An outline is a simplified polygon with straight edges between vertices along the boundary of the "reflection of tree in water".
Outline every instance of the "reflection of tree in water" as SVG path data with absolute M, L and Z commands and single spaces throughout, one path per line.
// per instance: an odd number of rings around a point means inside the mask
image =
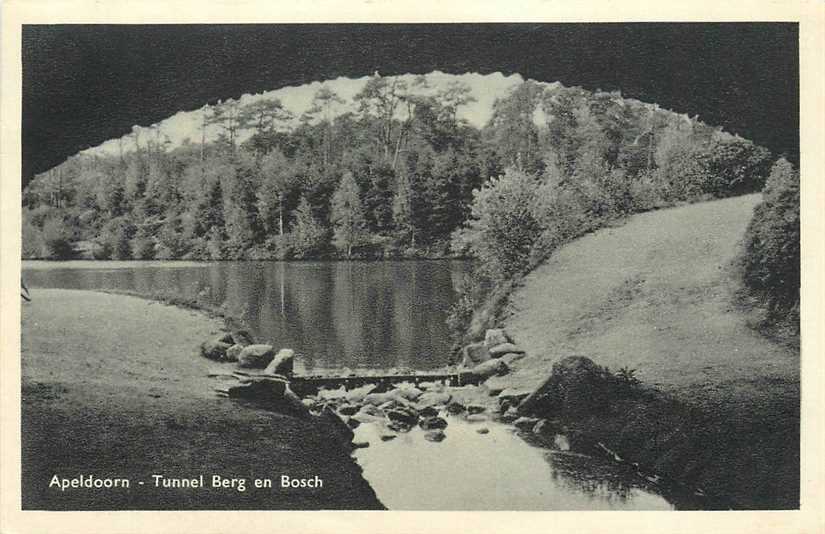
M 572 492 L 578 492 L 609 502 L 616 501 L 623 503 L 633 499 L 634 490 L 647 490 L 635 473 L 626 467 L 610 464 L 595 458 L 577 454 L 552 452 L 545 456 L 553 468 L 552 477 L 559 485 Z

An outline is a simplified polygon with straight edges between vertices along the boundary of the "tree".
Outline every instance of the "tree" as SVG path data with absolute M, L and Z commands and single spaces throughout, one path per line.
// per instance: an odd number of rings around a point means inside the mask
M 262 158 L 260 165 L 261 184 L 257 194 L 257 204 L 259 216 L 265 231 L 277 231 L 279 236 L 283 236 L 285 227 L 285 203 L 286 197 L 293 188 L 295 182 L 291 165 L 281 151 L 276 149 Z
M 302 196 L 295 214 L 295 222 L 292 228 L 292 241 L 293 249 L 298 257 L 306 257 L 318 252 L 322 249 L 326 235 L 326 230 L 318 221 L 313 214 L 311 205 L 306 198 Z
M 415 247 L 416 234 L 415 227 L 413 220 L 412 194 L 412 190 L 408 174 L 404 171 L 399 174 L 396 193 L 393 202 L 393 221 L 399 237 L 399 242 L 409 238 L 409 247 Z
M 374 76 L 369 79 L 362 90 L 355 96 L 354 100 L 359 106 L 359 110 L 365 118 L 373 118 L 377 120 L 378 128 L 378 139 L 384 160 L 389 162 L 394 145 L 394 127 L 396 111 L 402 99 L 402 95 L 407 89 L 406 83 L 397 78 L 388 79 L 376 72 Z
M 332 118 L 332 110 L 337 106 L 344 103 L 344 102 L 337 93 L 325 86 L 321 86 L 314 95 L 310 109 L 305 114 L 306 119 L 310 119 L 319 117 L 323 127 L 323 132 L 322 155 L 324 168 L 330 164 L 331 158 L 332 148 L 334 144 L 334 124 Z
M 340 251 L 345 251 L 347 258 L 351 257 L 352 248 L 360 243 L 364 237 L 366 224 L 360 199 L 358 186 L 351 172 L 346 172 L 332 198 L 332 221 L 334 230 L 333 243 Z

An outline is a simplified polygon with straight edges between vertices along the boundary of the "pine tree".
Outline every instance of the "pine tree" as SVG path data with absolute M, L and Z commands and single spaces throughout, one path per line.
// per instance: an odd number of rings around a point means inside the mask
M 322 248 L 323 243 L 326 232 L 322 224 L 320 224 L 312 212 L 312 208 L 307 199 L 302 196 L 298 207 L 295 212 L 295 222 L 292 229 L 293 239 L 293 249 L 298 257 L 305 257 L 317 252 Z

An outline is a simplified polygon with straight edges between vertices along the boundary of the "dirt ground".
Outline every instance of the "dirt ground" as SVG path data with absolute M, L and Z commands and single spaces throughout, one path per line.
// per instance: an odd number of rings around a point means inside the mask
M 572 353 L 586 356 L 614 371 L 624 367 L 635 369 L 637 378 L 703 411 L 708 430 L 703 438 L 715 456 L 712 465 L 700 466 L 693 470 L 718 470 L 717 475 L 698 475 L 717 491 L 724 492 L 746 507 L 797 507 L 799 475 L 799 383 L 800 364 L 799 351 L 771 341 L 748 326 L 748 315 L 735 304 L 736 283 L 732 264 L 759 195 L 750 195 L 636 215 L 619 227 L 605 229 L 586 236 L 560 249 L 543 265 L 526 277 L 522 286 L 512 295 L 504 326 L 530 356 L 515 363 L 515 370 L 507 382 L 518 387 L 533 388 L 544 379 L 555 361 Z
M 33 289 L 33 302 L 23 305 L 22 356 L 23 509 L 358 509 L 382 507 L 354 460 L 317 425 L 216 397 L 208 371 L 218 365 L 196 355 L 200 342 L 219 331 L 220 323 L 202 314 L 132 297 L 73 290 Z M 69 479 L 82 475 L 130 479 L 130 489 L 60 489 L 48 486 L 53 475 Z M 205 477 L 207 488 L 154 488 L 153 473 L 178 478 Z M 321 477 L 323 488 L 281 489 L 280 475 L 302 478 Z M 246 490 L 210 488 L 212 475 L 247 479 Z M 270 478 L 274 483 L 271 489 L 251 487 L 253 478 Z

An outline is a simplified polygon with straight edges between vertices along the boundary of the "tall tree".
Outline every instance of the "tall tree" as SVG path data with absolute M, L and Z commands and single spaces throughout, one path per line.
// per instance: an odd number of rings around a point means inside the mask
M 345 251 L 347 258 L 351 257 L 353 247 L 358 245 L 364 237 L 366 224 L 360 199 L 358 186 L 352 173 L 346 172 L 332 198 L 331 216 L 334 230 L 333 243 L 340 251 Z

